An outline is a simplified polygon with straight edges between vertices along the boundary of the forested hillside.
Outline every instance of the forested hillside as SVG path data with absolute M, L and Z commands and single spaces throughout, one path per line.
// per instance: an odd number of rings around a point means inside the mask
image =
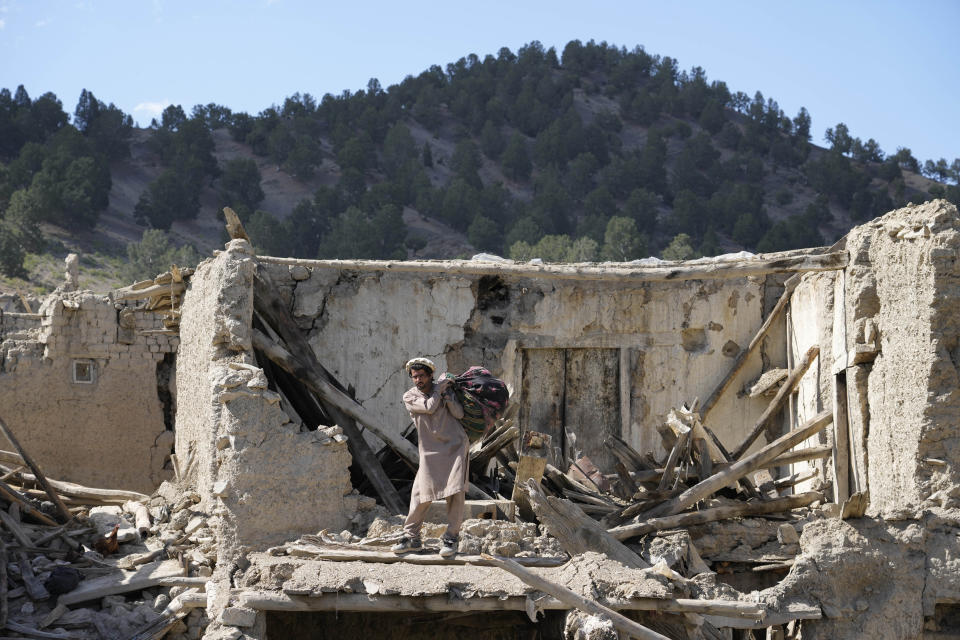
M 608 45 L 573 41 L 559 54 L 534 42 L 514 53 L 504 48 L 495 55 L 471 55 L 384 88 L 373 78 L 364 91 L 320 98 L 298 93 L 254 116 L 215 104 L 167 108 L 148 130 L 135 129 L 129 116 L 84 90 L 70 119 L 57 96 L 48 93 L 32 100 L 24 87 L 0 90 L 0 272 L 25 277 L 42 255 L 74 249 L 105 257 L 97 268 L 129 280 L 197 259 L 189 241 L 204 251 L 220 241 L 214 213 L 227 204 L 239 212 L 261 253 L 304 257 L 371 258 L 453 257 L 479 251 L 552 261 L 630 260 L 651 255 L 677 259 L 737 250 L 768 251 L 828 244 L 856 224 L 904 204 L 942 196 L 960 204 L 960 159 L 919 162 L 906 147 L 887 154 L 872 137 L 861 141 L 841 122 L 828 129 L 824 148 L 811 141 L 812 113 L 785 114 L 774 99 L 735 90 L 696 67 L 682 71 L 672 58 Z

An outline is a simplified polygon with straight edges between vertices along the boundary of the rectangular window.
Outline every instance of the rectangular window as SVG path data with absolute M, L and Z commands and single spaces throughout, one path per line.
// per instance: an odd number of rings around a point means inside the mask
M 73 360 L 73 382 L 81 384 L 93 384 L 95 380 L 95 361 L 85 359 L 83 360 Z

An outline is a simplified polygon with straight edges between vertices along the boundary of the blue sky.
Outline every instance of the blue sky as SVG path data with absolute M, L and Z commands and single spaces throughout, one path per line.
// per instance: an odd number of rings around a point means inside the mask
M 876 139 L 888 154 L 906 145 L 919 160 L 960 157 L 960 36 L 960 2 L 953 0 L 806 2 L 675 1 L 569 2 L 565 0 L 464 3 L 407 1 L 403 2 L 162 0 L 0 0 L 0 88 L 24 84 L 32 98 L 53 90 L 71 114 L 83 87 L 130 113 L 144 126 L 165 104 L 181 104 L 188 111 L 195 104 L 213 102 L 254 113 L 298 91 L 315 95 L 361 89 L 374 76 L 386 87 L 437 63 L 442 66 L 472 52 L 482 56 L 505 46 L 514 51 L 535 39 L 561 50 L 572 39 L 603 41 L 677 58 L 682 69 L 701 65 L 711 80 L 725 80 L 731 89 L 773 97 L 791 117 L 804 105 L 812 114 L 814 141 L 822 145 L 824 129 L 844 121 L 855 137 Z

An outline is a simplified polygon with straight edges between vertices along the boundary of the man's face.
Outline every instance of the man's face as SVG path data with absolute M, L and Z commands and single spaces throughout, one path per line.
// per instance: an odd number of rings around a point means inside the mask
M 432 387 L 432 374 L 426 370 L 420 369 L 412 369 L 410 374 L 418 390 L 422 392 L 429 392 Z

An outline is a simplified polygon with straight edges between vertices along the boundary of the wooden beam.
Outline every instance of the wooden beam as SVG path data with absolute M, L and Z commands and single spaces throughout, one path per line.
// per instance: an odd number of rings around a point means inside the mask
M 25 451 L 4 421 L 0 417 L 0 430 L 14 447 L 24 462 L 33 472 L 38 482 L 55 506 L 61 517 L 63 522 L 67 522 L 73 517 L 59 496 L 47 480 L 37 464 L 33 460 Z
M 813 345 L 807 351 L 802 360 L 790 374 L 775 396 L 756 423 L 750 433 L 732 454 L 733 459 L 740 459 L 746 452 L 761 433 L 766 429 L 798 384 L 807 370 L 820 353 L 819 345 Z
M 353 593 L 326 593 L 302 596 L 253 591 L 240 591 L 234 594 L 239 605 L 263 611 L 280 611 L 301 612 L 318 611 L 415 612 L 524 611 L 527 606 L 528 596 L 478 597 L 451 600 L 447 595 L 411 596 Z M 747 620 L 762 620 L 768 610 L 761 604 L 729 600 L 634 598 L 606 600 L 606 606 L 613 610 L 652 611 L 671 613 L 693 613 L 718 615 Z M 569 610 L 576 607 L 556 598 L 548 596 L 537 600 L 537 608 L 541 610 Z
M 769 332 L 774 323 L 785 309 L 798 282 L 799 278 L 791 277 L 784 284 L 784 290 L 777 302 L 747 347 L 741 350 L 731 368 L 703 404 L 700 411 L 703 422 L 706 422 L 709 414 L 716 405 L 720 398 L 746 364 L 751 355 L 755 353 L 762 343 L 763 339 Z
M 628 637 L 638 638 L 642 640 L 669 640 L 667 637 L 651 630 L 605 606 L 582 596 L 562 585 L 550 581 L 535 573 L 524 568 L 512 560 L 504 558 L 496 558 L 487 554 L 483 554 L 484 558 L 496 566 L 510 573 L 532 587 L 574 607 L 593 615 L 603 616 L 611 620 L 616 629 Z
M 843 371 L 832 376 L 833 411 L 832 468 L 834 478 L 833 489 L 833 496 L 835 504 L 843 504 L 850 496 L 850 481 L 849 472 L 850 450 L 847 404 L 846 373 Z
M 680 512 L 712 494 L 716 491 L 749 474 L 794 446 L 816 434 L 832 422 L 832 411 L 824 411 L 797 429 L 788 433 L 751 455 L 736 462 L 727 469 L 717 473 L 685 491 L 677 497 L 654 508 L 644 514 L 643 518 L 649 518 L 672 515 Z
M 111 295 L 113 301 L 121 301 L 148 298 L 161 295 L 174 296 L 182 294 L 186 289 L 186 285 L 181 282 L 172 282 L 169 284 L 160 284 L 141 289 L 133 289 L 129 287 L 114 290 Z
M 316 379 L 326 382 L 331 388 L 349 398 L 353 405 L 360 406 L 319 361 L 310 345 L 291 316 L 286 304 L 276 293 L 276 288 L 263 269 L 258 269 L 254 279 L 254 309 L 293 352 L 299 354 L 303 365 Z M 386 507 L 394 513 L 406 513 L 407 507 L 376 456 L 357 427 L 352 416 L 335 403 L 320 396 L 320 406 L 343 430 L 348 439 L 348 447 L 354 459 L 364 471 Z M 245 236 L 242 225 L 236 220 L 240 232 Z M 408 443 L 404 438 L 398 438 Z
M 548 278 L 562 280 L 647 282 L 678 281 L 694 279 L 722 279 L 764 275 L 772 273 L 787 273 L 844 269 L 849 261 L 847 251 L 817 254 L 804 249 L 805 253 L 794 252 L 778 256 L 768 255 L 751 258 L 696 264 L 677 262 L 665 266 L 643 267 L 621 264 L 599 266 L 592 264 L 556 264 L 536 265 L 460 260 L 434 261 L 318 260 L 258 256 L 259 262 L 365 272 L 369 271 L 403 273 L 439 273 L 465 275 L 489 275 Z
M 833 446 L 828 444 L 826 445 L 817 445 L 807 448 L 794 450 L 783 454 L 772 460 L 766 468 L 770 468 L 788 465 L 810 460 L 826 458 L 832 456 Z
M 372 431 L 402 457 L 413 464 L 418 464 L 418 452 L 415 446 L 395 432 L 380 424 L 378 419 L 368 410 L 318 375 L 301 360 L 273 341 L 260 331 L 253 330 L 253 341 L 254 347 L 291 374 L 296 377 L 328 403 L 356 420 Z
M 100 503 L 121 504 L 130 500 L 144 502 L 150 500 L 148 495 L 136 492 L 114 489 L 106 489 L 89 487 L 69 482 L 52 479 L 46 480 L 58 493 L 68 497 L 93 499 Z M 18 453 L 0 450 L 0 463 L 20 465 L 26 464 L 23 458 Z M 24 473 L 15 474 L 25 481 L 38 481 L 35 475 Z
M 748 502 L 727 506 L 704 509 L 697 511 L 659 518 L 654 518 L 631 524 L 615 527 L 608 530 L 615 538 L 622 541 L 657 531 L 693 526 L 710 522 L 740 517 L 784 512 L 809 505 L 816 501 L 823 500 L 823 494 L 819 492 L 810 492 L 801 494 L 779 498 L 763 502 Z
M 641 569 L 649 567 L 649 564 L 633 551 L 614 538 L 595 520 L 586 515 L 581 509 L 568 500 L 545 495 L 538 485 L 529 481 L 525 486 L 528 493 L 531 505 L 537 517 L 551 535 L 555 537 L 566 552 L 573 556 L 589 551 L 600 552 L 630 568 Z

